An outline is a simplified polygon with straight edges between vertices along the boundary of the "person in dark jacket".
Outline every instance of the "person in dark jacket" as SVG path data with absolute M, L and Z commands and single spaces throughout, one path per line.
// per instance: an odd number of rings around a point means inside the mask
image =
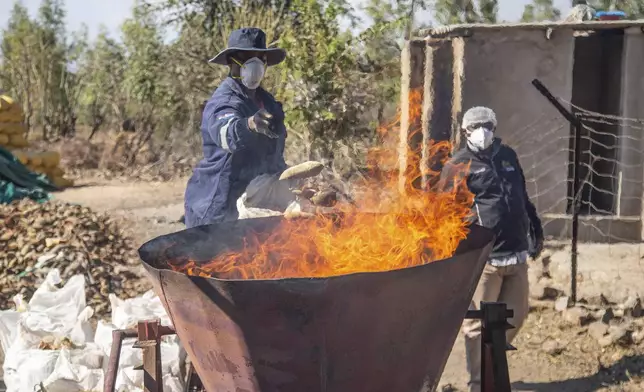
M 287 168 L 283 155 L 287 134 L 282 106 L 272 95 L 260 87 L 266 68 L 280 63 L 286 58 L 286 51 L 276 48 L 266 48 L 266 34 L 259 28 L 242 28 L 231 33 L 227 48 L 211 59 L 211 63 L 228 66 L 230 70 L 229 76 L 223 81 L 206 104 L 203 112 L 201 129 L 203 140 L 204 158 L 200 161 L 188 183 L 185 195 L 185 224 L 190 227 L 237 219 L 236 202 L 252 179 L 263 174 L 279 173 Z
M 527 193 L 524 175 L 515 151 L 495 136 L 497 121 L 494 111 L 484 107 L 474 107 L 463 114 L 462 131 L 467 141 L 466 146 L 454 154 L 444 167 L 441 176 L 442 186 L 453 187 L 454 181 L 465 180 L 469 189 L 474 195 L 474 203 L 472 207 L 472 217 L 476 223 L 494 231 L 497 237 L 491 254 L 475 292 L 470 309 L 479 309 L 481 302 L 505 302 L 514 312 L 514 318 L 509 321 L 516 328 L 508 331 L 507 338 L 510 343 L 521 327 L 528 313 L 528 257 L 537 258 L 543 246 L 543 231 L 537 212 Z M 480 391 L 481 351 L 481 320 L 465 320 L 464 328 L 470 392 Z

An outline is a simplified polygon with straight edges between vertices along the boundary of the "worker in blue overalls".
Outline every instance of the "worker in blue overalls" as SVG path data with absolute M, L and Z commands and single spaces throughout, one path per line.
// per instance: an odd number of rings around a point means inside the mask
M 203 112 L 201 130 L 203 138 L 204 158 L 200 161 L 188 183 L 185 195 L 185 222 L 187 227 L 192 227 L 237 219 L 236 201 L 241 196 L 252 179 L 263 174 L 279 173 L 287 168 L 283 155 L 287 133 L 284 123 L 284 114 L 281 103 L 259 86 L 268 67 L 281 63 L 286 58 L 286 52 L 282 49 L 266 47 L 266 37 L 264 32 L 257 28 L 242 28 L 231 33 L 227 47 L 209 62 L 227 66 L 231 69 L 229 75 L 217 89 L 207 103 Z

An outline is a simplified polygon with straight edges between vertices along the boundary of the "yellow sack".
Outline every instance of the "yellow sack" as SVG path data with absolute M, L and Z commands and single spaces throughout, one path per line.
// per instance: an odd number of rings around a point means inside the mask
M 27 132 L 27 128 L 24 124 L 20 123 L 6 123 L 0 122 L 0 134 L 11 135 L 22 135 L 26 133 Z
M 0 134 L 0 145 L 5 146 L 7 146 L 9 143 L 9 136 L 4 134 Z
M 38 167 L 43 166 L 43 161 L 42 157 L 38 154 L 33 153 L 29 153 L 27 157 L 29 165 L 33 166 L 34 167 Z
M 24 135 L 20 134 L 12 134 L 8 137 L 10 138 L 9 145 L 10 146 L 14 147 L 19 148 L 27 147 L 29 144 Z
M 12 154 L 24 165 L 27 165 L 28 163 L 28 156 L 26 153 L 19 151 L 17 151 Z M 0 139 L 2 136 L 4 135 L 0 135 Z
M 48 151 L 41 154 L 42 162 L 43 166 L 47 167 L 48 168 L 53 168 L 57 167 L 60 163 L 61 159 L 61 157 L 59 153 L 55 151 Z
M 3 111 L 1 112 L 0 113 L 0 123 L 20 123 L 24 122 L 25 118 L 24 114 L 22 112 L 8 111 Z
M 47 169 L 47 173 L 50 178 L 63 177 L 65 173 L 64 170 L 58 167 L 53 167 L 55 168 L 49 168 Z
M 14 100 L 10 97 L 6 95 L 0 95 L 0 111 L 4 111 L 13 109 L 16 104 Z
M 74 185 L 74 184 L 73 180 L 68 179 L 61 177 L 53 177 L 55 178 L 50 178 L 51 182 L 58 188 L 66 188 Z

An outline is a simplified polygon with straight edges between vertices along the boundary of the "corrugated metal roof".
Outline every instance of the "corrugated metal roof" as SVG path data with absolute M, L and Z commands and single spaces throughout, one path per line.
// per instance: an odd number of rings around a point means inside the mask
M 522 23 L 482 24 L 465 24 L 442 26 L 434 28 L 422 29 L 415 33 L 412 40 L 426 39 L 431 38 L 441 38 L 449 36 L 458 36 L 467 35 L 472 32 L 485 30 L 489 31 L 510 30 L 516 29 L 517 30 L 559 30 L 563 29 L 576 30 L 587 30 L 622 29 L 634 27 L 644 27 L 644 19 L 639 20 L 599 21 L 591 21 L 578 23 L 558 22 Z

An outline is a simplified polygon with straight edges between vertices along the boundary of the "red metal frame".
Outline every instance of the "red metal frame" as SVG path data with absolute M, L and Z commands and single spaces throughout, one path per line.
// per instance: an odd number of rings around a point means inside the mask
M 513 316 L 513 311 L 508 309 L 504 303 L 481 303 L 481 310 L 467 312 L 466 319 L 481 319 L 483 323 L 482 328 L 482 392 L 507 392 L 511 390 L 509 380 L 507 358 L 504 351 L 515 349 L 506 343 L 505 336 L 506 330 L 513 327 L 507 323 L 507 319 Z M 139 369 L 144 370 L 144 392 L 163 392 L 162 368 L 160 347 L 161 337 L 176 334 L 174 328 L 161 325 L 159 320 L 139 321 L 136 329 L 114 330 L 112 346 L 107 371 L 104 382 L 104 392 L 114 392 L 123 339 L 138 338 L 133 347 L 143 349 L 143 364 Z M 200 378 L 191 365 L 188 370 L 185 392 L 205 392 Z
M 107 371 L 104 382 L 104 392 L 114 392 L 118 366 L 123 340 L 129 338 L 138 338 L 133 347 L 143 349 L 143 365 L 139 369 L 144 370 L 144 392 L 163 392 L 161 357 L 160 347 L 161 337 L 176 334 L 174 328 L 161 325 L 159 320 L 139 321 L 136 329 L 115 330 L 112 332 L 113 340 Z

